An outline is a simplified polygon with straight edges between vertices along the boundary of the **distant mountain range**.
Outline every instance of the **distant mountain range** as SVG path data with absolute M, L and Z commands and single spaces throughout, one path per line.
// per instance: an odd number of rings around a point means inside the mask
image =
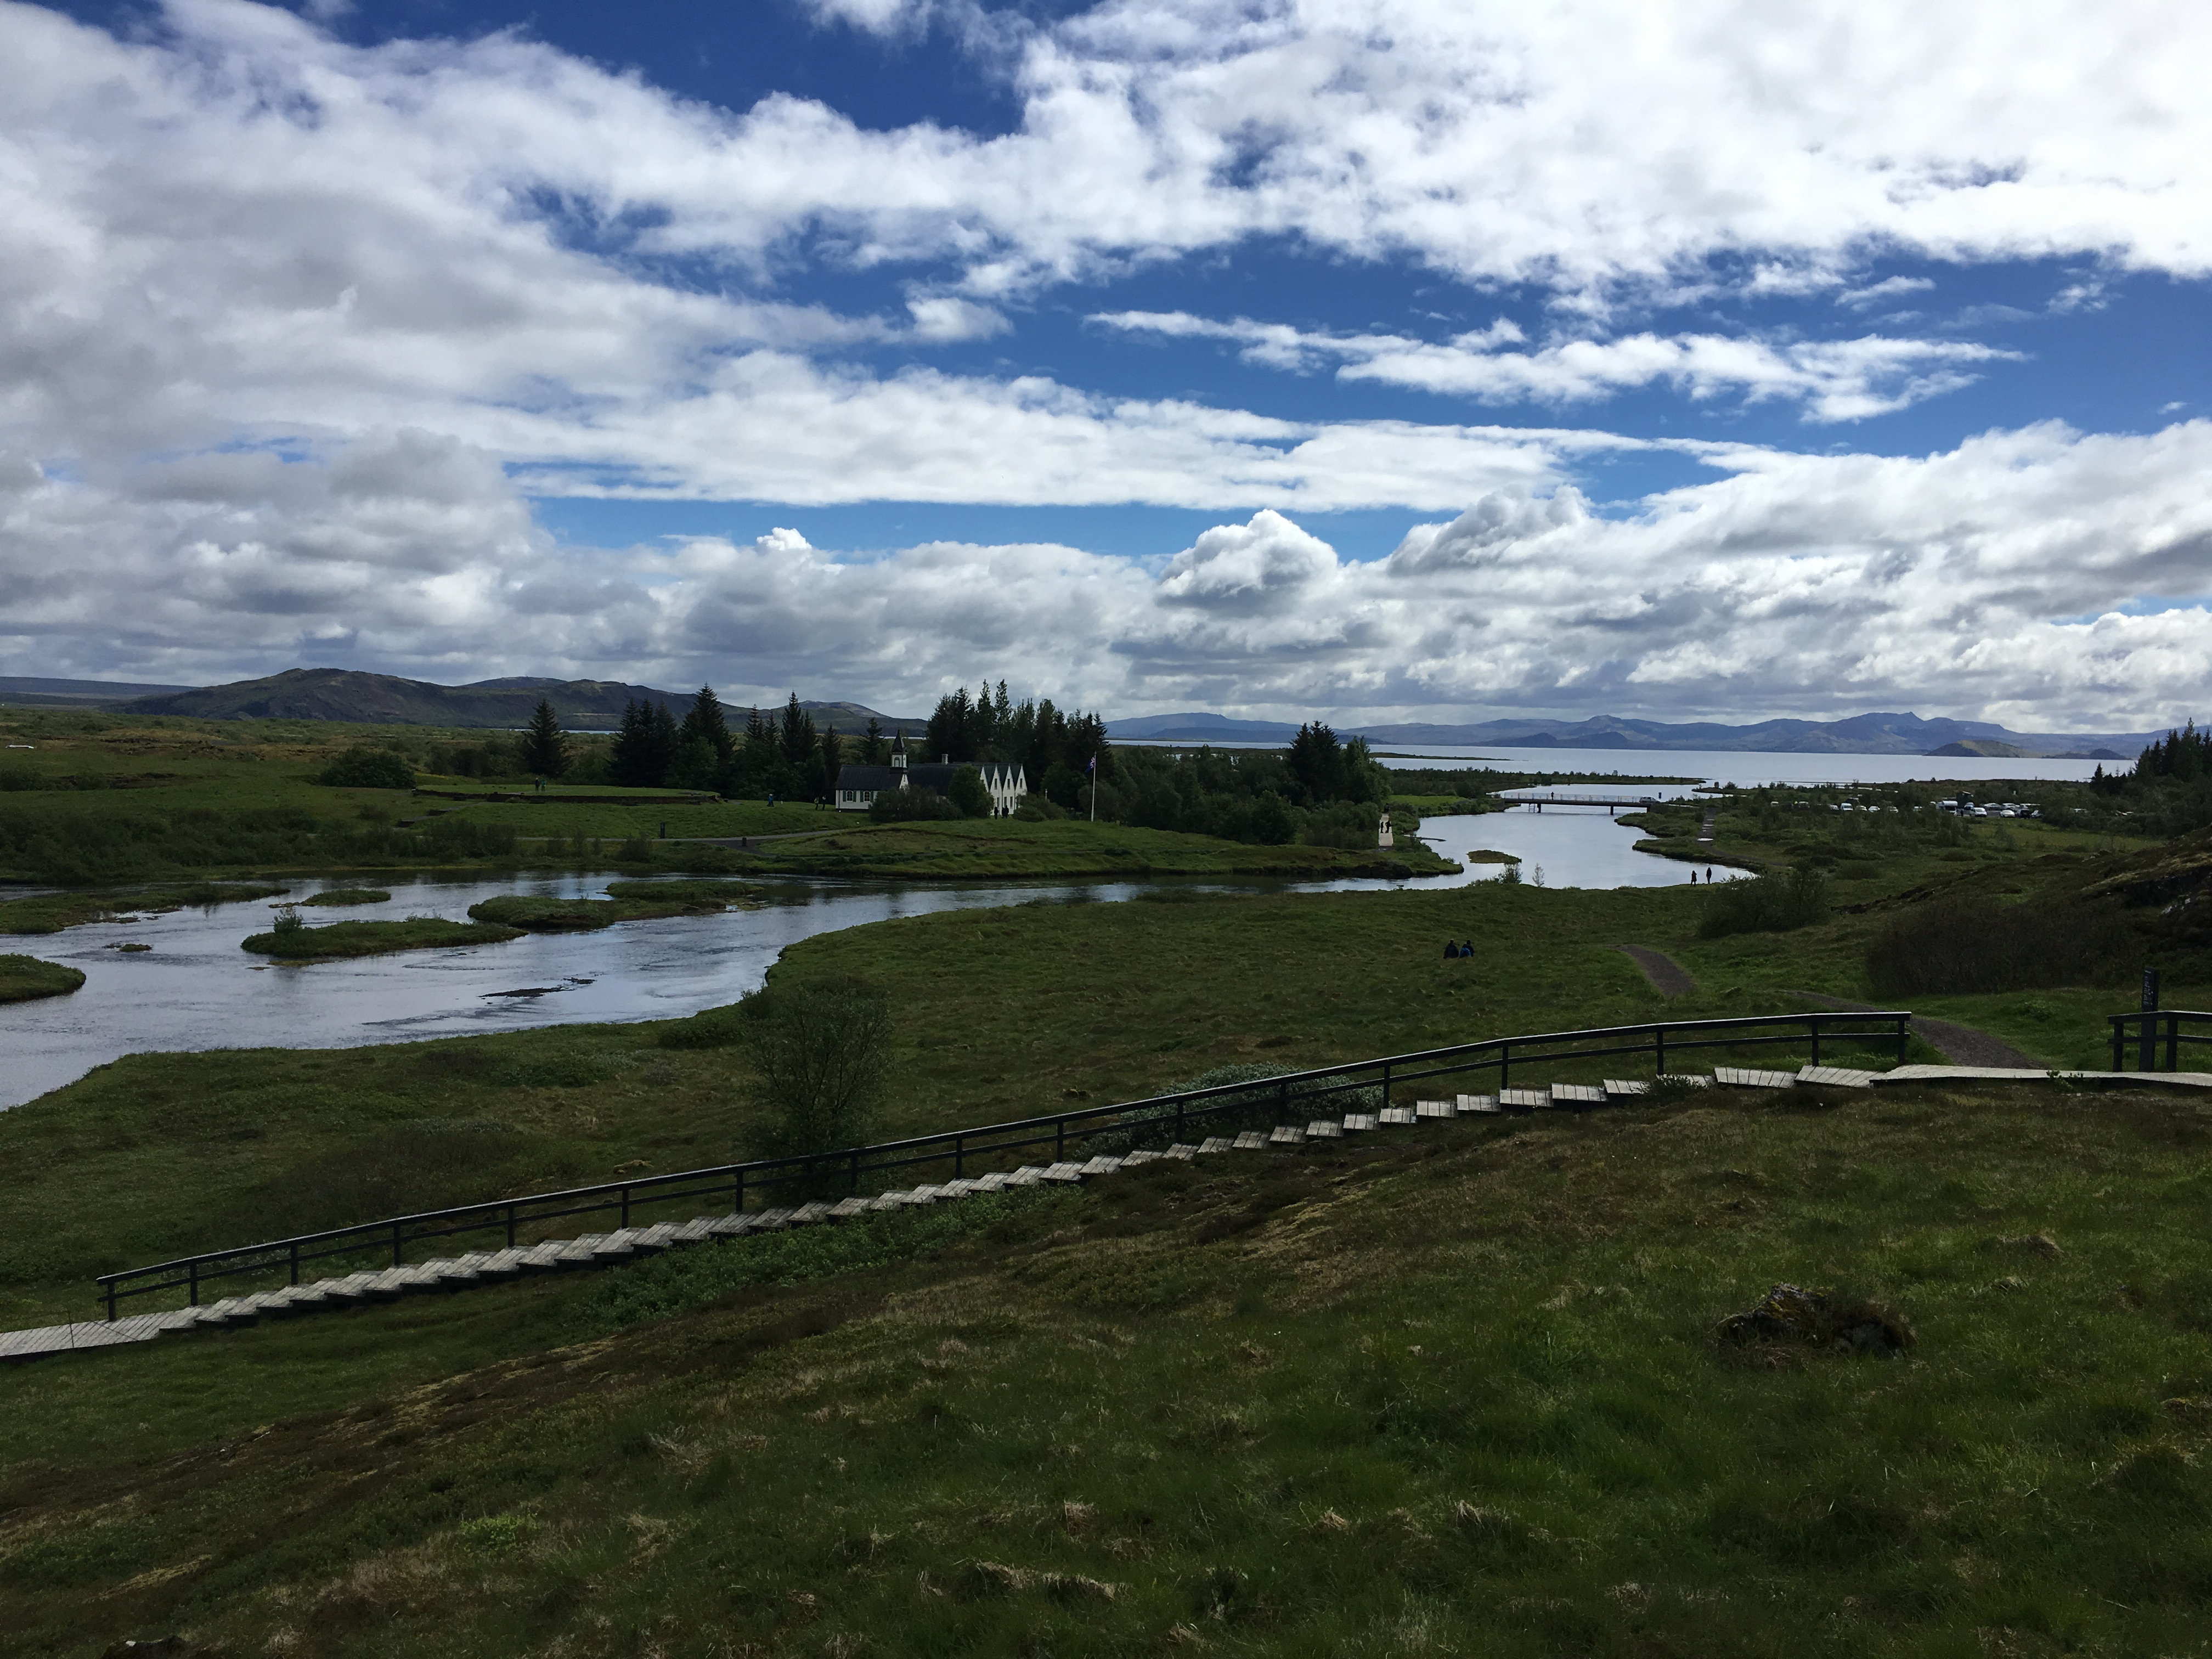
M 1344 727 L 1341 732 L 1381 745 L 1777 752 L 1984 755 L 1993 758 L 2063 757 L 2128 760 L 2164 733 L 2021 733 L 1990 723 L 1922 719 L 1911 714 L 1871 713 L 1830 722 L 1777 719 L 1744 726 L 1708 723 L 1673 724 L 1601 715 L 1577 721 L 1536 719 L 1502 720 L 1465 725 L 1409 723 Z M 1296 734 L 1293 723 L 1235 720 L 1209 713 L 1188 713 L 1112 720 L 1109 735 L 1115 740 L 1193 743 L 1285 743 Z
M 611 729 L 618 725 L 625 702 L 638 699 L 665 703 L 679 720 L 690 711 L 695 695 L 612 682 L 507 677 L 454 687 L 353 671 L 299 669 L 255 680 L 200 688 L 0 677 L 0 705 L 112 709 L 142 714 L 187 715 L 215 720 L 281 719 L 489 729 L 516 729 L 526 724 L 540 696 L 551 700 L 564 726 L 575 730 Z M 921 730 L 924 718 L 890 716 L 851 702 L 801 702 L 818 724 L 832 724 L 848 732 L 864 728 L 869 718 L 879 719 L 887 729 Z M 748 704 L 728 705 L 735 720 L 743 720 Z
M 288 719 L 496 729 L 520 728 L 543 696 L 571 730 L 612 729 L 634 698 L 666 703 L 678 719 L 690 711 L 694 695 L 615 682 L 504 677 L 454 687 L 355 671 L 297 669 L 258 679 L 204 688 L 125 683 L 0 676 L 0 705 L 110 709 L 216 719 Z M 1988 723 L 1871 712 L 1829 723 L 1784 719 L 1741 726 L 1711 723 L 1672 724 L 1602 715 L 1582 720 L 1511 719 L 1461 725 L 1403 723 L 1341 728 L 1379 745 L 1940 755 L 2130 760 L 2163 732 L 2028 733 Z M 1109 734 L 1116 740 L 1228 744 L 1286 744 L 1298 728 L 1293 723 L 1237 720 L 1212 713 L 1193 712 L 1112 720 Z M 888 729 L 919 732 L 927 716 L 895 716 L 848 701 L 801 702 L 816 720 L 852 733 L 875 718 Z M 746 705 L 732 704 L 733 715 L 742 720 Z

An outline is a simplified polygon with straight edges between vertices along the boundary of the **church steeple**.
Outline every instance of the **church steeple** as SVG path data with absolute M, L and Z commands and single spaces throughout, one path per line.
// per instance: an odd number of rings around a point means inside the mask
M 908 763 L 902 728 L 895 738 L 890 754 L 890 763 L 894 768 L 903 769 Z

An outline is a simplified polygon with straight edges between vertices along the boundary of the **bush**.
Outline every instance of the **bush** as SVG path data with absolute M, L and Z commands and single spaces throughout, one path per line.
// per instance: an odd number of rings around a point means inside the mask
M 783 1158 L 834 1153 L 866 1144 L 887 1066 L 891 1024 L 888 998 L 859 981 L 846 981 L 785 988 L 770 986 L 750 994 L 736 1006 L 735 1039 L 751 1063 L 757 1097 L 769 1115 L 757 1138 L 762 1156 Z M 841 1171 L 836 1162 L 809 1167 L 795 1186 L 812 1191 L 837 1185 Z
M 1047 796 L 1035 793 L 1031 793 L 1024 795 L 1012 815 L 1018 819 L 1031 822 L 1066 819 L 1070 814 Z
M 950 784 L 947 798 L 963 817 L 983 817 L 992 816 L 994 810 L 994 802 L 979 769 L 963 765 L 955 772 Z
M 2112 982 L 2124 976 L 2141 947 L 2131 929 L 2118 914 L 2082 902 L 2053 906 L 2031 902 L 2003 907 L 1986 898 L 1960 896 L 1941 899 L 1891 919 L 1868 948 L 1865 972 L 1875 992 L 1884 997 L 2008 991 Z
M 912 785 L 905 788 L 879 792 L 870 807 L 871 820 L 878 823 L 923 820 L 956 819 L 963 816 L 959 807 L 937 791 Z
M 411 790 L 415 786 L 415 775 L 406 761 L 396 753 L 356 745 L 344 750 L 318 775 L 317 781 L 328 787 L 380 788 Z
M 24 792 L 38 790 L 45 787 L 41 775 L 34 768 L 21 763 L 0 764 L 0 792 Z
M 1372 850 L 1378 845 L 1380 811 L 1375 805 L 1364 802 L 1338 802 L 1314 810 L 1308 817 L 1301 839 L 1305 844 L 1359 850 Z
M 1826 880 L 1818 870 L 1802 866 L 1786 872 L 1771 872 L 1752 878 L 1733 880 L 1709 888 L 1698 929 L 1701 937 L 1713 938 L 1750 932 L 1785 932 L 1821 921 L 1827 914 Z

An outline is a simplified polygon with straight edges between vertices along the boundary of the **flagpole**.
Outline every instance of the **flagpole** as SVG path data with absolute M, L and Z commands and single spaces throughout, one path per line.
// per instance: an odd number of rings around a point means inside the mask
M 1087 769 L 1091 774 L 1091 795 L 1090 821 L 1095 824 L 1096 816 L 1096 796 L 1097 781 L 1096 763 L 1097 757 L 1095 754 Z

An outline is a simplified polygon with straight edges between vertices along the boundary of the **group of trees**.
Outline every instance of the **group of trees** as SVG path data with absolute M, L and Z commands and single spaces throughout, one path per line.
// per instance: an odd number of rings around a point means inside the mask
M 1390 776 L 1359 737 L 1344 742 L 1324 723 L 1305 725 L 1285 751 L 1133 749 L 1114 750 L 1097 787 L 1098 817 L 1142 827 L 1200 833 L 1254 844 L 1305 843 L 1362 848 L 1375 847 L 1381 805 L 1391 793 Z
M 1097 714 L 1060 710 L 1049 699 L 1012 702 L 1004 679 L 994 690 L 986 683 L 972 697 L 964 687 L 940 698 L 925 728 L 917 759 L 1014 763 L 1023 767 L 1030 791 L 1071 811 L 1087 806 L 1084 791 L 1094 757 L 1104 771 L 1109 750 L 1105 720 Z
M 1390 776 L 1359 737 L 1343 741 L 1323 722 L 1304 725 L 1285 751 L 1112 749 L 1100 715 L 1058 708 L 1048 698 L 1013 702 L 1003 680 L 970 694 L 964 687 L 940 698 L 922 732 L 908 737 L 914 761 L 1017 763 L 1024 769 L 1035 811 L 1076 813 L 1137 826 L 1202 833 L 1256 844 L 1312 843 L 1368 848 L 1375 844 L 1377 809 L 1391 794 Z M 780 712 L 751 711 L 739 732 L 711 687 L 702 687 L 680 723 L 665 703 L 631 702 L 603 762 L 606 781 L 625 787 L 709 789 L 727 798 L 829 799 L 844 763 L 888 762 L 893 736 L 872 718 L 865 732 L 848 737 L 817 723 L 793 692 Z M 556 777 L 571 764 L 567 744 L 550 705 L 542 702 L 521 746 L 528 770 Z
M 2192 721 L 2144 748 L 2130 769 L 2106 773 L 2100 765 L 2091 781 L 2091 791 L 2103 813 L 2094 811 L 2082 816 L 2084 823 L 2160 835 L 2176 835 L 2212 823 L 2212 731 L 2198 732 Z

